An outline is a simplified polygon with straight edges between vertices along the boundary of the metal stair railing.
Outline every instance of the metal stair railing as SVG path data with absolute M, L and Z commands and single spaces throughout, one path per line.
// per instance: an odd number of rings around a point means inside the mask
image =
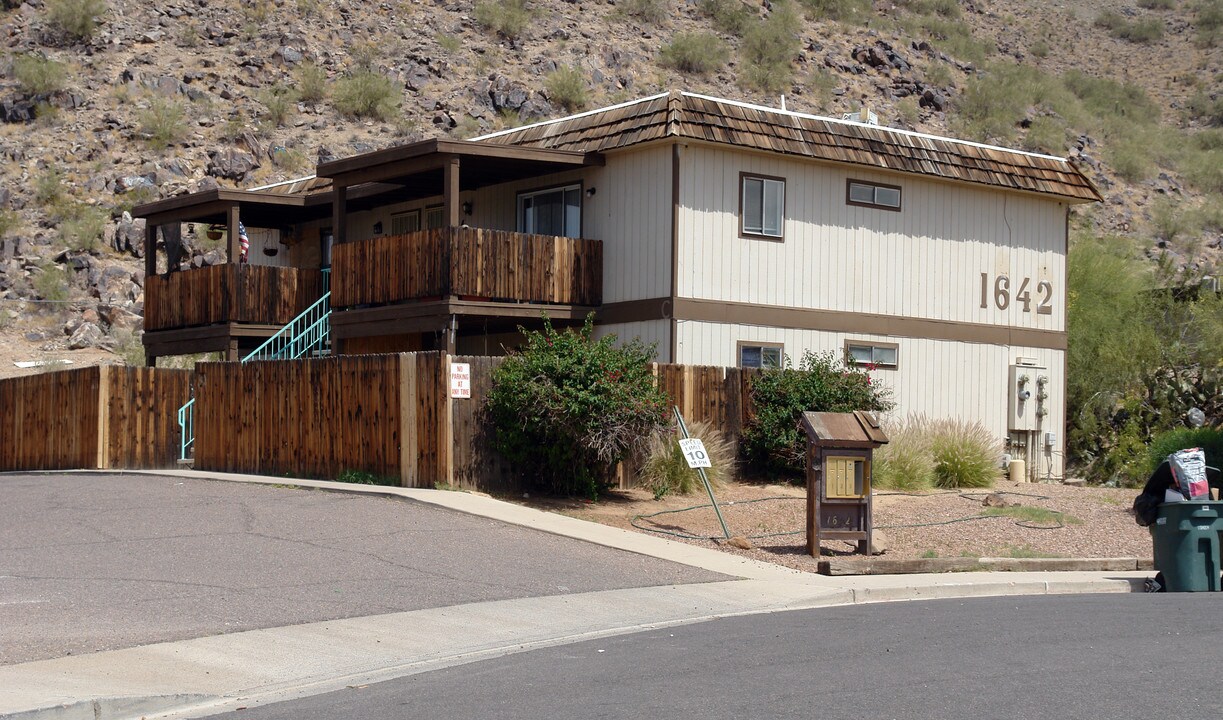
M 325 353 L 330 343 L 330 296 L 329 283 L 330 269 L 326 267 L 323 271 L 324 294 L 314 303 L 254 350 L 241 359 L 242 363 L 254 360 L 278 360 L 297 359 L 312 352 Z M 186 460 L 194 442 L 194 411 L 195 397 L 179 408 L 178 414 L 181 442 L 180 459 Z

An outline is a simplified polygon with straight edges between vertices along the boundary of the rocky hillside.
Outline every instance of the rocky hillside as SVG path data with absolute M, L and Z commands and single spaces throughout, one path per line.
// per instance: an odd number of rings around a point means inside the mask
M 318 158 L 339 157 L 435 135 L 463 137 L 676 88 L 768 104 L 833 116 L 868 105 L 884 124 L 1074 156 L 1103 191 L 1107 202 L 1078 213 L 1084 229 L 1129 236 L 1147 253 L 1190 275 L 1215 273 L 1223 228 L 1223 131 L 1210 127 L 1223 124 L 1223 0 L 1137 0 L 1137 4 L 1100 0 L 780 0 L 760 3 L 741 0 L 177 0 L 0 0 L 0 172 L 0 377 L 20 372 L 14 360 L 136 361 L 142 299 L 141 228 L 123 213 L 134 204 L 218 185 L 245 187 L 308 174 Z M 219 259 L 200 247 L 196 264 Z

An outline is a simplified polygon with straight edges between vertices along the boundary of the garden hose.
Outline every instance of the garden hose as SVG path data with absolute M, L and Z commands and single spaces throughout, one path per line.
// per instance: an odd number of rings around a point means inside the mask
M 702 536 L 680 531 L 655 528 L 639 524 L 638 520 L 645 520 L 664 515 L 675 514 L 713 507 L 709 502 L 688 507 L 634 515 L 630 521 L 631 526 L 643 531 L 692 540 L 717 540 L 722 538 L 715 536 Z M 989 494 L 1012 495 L 1047 500 L 1052 498 L 1044 495 L 1003 491 L 992 493 L 968 493 L 951 490 L 939 493 L 918 493 L 898 492 L 876 493 L 877 496 L 895 495 L 928 497 L 940 495 L 955 494 L 966 499 L 979 499 Z M 1006 516 L 996 515 L 974 515 L 949 520 L 899 525 L 874 526 L 875 530 L 932 527 L 979 520 L 987 520 Z M 756 499 L 719 503 L 723 508 L 754 503 L 777 500 L 799 500 L 806 501 L 806 497 L 782 496 L 770 496 Z M 1058 520 L 1056 525 L 1036 525 L 1026 520 L 1016 520 L 1015 525 L 1029 529 L 1050 530 L 1064 528 L 1065 524 Z M 749 540 L 753 540 L 790 535 L 805 534 L 805 530 L 788 531 L 744 536 Z

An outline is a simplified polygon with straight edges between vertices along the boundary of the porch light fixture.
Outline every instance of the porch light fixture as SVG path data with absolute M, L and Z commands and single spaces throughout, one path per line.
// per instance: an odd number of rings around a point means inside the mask
M 461 208 L 464 215 L 471 216 L 473 207 L 472 202 L 466 201 L 461 204 Z
M 586 189 L 585 193 L 587 197 L 593 197 L 596 193 L 596 187 L 591 187 Z
M 380 221 L 374 223 L 373 228 L 373 235 L 381 235 L 383 232 L 383 223 Z

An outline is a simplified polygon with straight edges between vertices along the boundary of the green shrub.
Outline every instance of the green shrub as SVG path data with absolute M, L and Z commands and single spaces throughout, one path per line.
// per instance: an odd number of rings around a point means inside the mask
M 0 239 L 7 237 L 10 233 L 20 225 L 20 221 L 19 217 L 15 212 L 5 209 L 0 209 Z
M 296 110 L 297 93 L 293 88 L 278 84 L 269 88 L 260 94 L 260 102 L 265 106 L 267 121 L 278 127 L 282 127 Z
M 671 427 L 651 436 L 646 452 L 646 457 L 638 473 L 641 486 L 653 492 L 655 499 L 671 494 L 688 494 L 703 489 L 697 471 L 689 467 L 679 444 L 678 427 Z M 701 439 L 710 459 L 711 467 L 706 468 L 706 476 L 715 487 L 734 476 L 735 460 L 735 450 L 733 444 L 716 428 L 708 423 L 698 421 L 687 424 L 690 437 Z
M 68 73 L 68 69 L 66 65 L 42 56 L 33 54 L 24 54 L 13 58 L 13 75 L 22 90 L 29 95 L 46 95 L 64 88 L 66 84 Z
M 701 14 L 711 19 L 716 29 L 735 36 L 740 37 L 746 32 L 757 16 L 756 12 L 748 7 L 742 0 L 700 0 L 698 7 Z
M 346 116 L 354 118 L 369 118 L 386 121 L 392 118 L 396 113 L 401 101 L 402 87 L 388 77 L 369 69 L 357 69 L 336 82 L 333 95 L 333 102 L 337 111 Z
M 63 174 L 56 166 L 47 166 L 42 172 L 37 175 L 34 181 L 34 200 L 45 209 L 50 209 L 59 204 L 63 197 Z
M 1050 53 L 1051 49 L 1048 43 L 1044 39 L 1036 41 L 1029 49 L 1029 52 L 1035 57 L 1045 59 Z
M 1042 116 L 1034 118 L 1027 130 L 1023 143 L 1023 147 L 1028 150 L 1047 154 L 1062 155 L 1066 148 L 1066 142 L 1067 130 L 1063 121 L 1053 116 Z
M 668 415 L 667 396 L 656 387 L 650 366 L 656 350 L 636 340 L 617 347 L 614 335 L 593 340 L 593 316 L 589 316 L 582 329 L 555 330 L 545 317 L 543 331 L 522 330 L 526 343 L 494 370 L 487 408 L 494 433 L 493 446 L 509 460 L 525 482 L 548 491 L 594 497 L 611 482 L 615 466 L 666 425 Z
M 324 69 L 313 63 L 304 63 L 297 69 L 296 76 L 297 88 L 301 101 L 309 103 L 319 102 L 327 97 L 327 77 Z
M 767 93 L 776 93 L 791 86 L 793 71 L 792 63 L 801 47 L 797 30 L 801 25 L 798 17 L 789 3 L 780 1 L 773 4 L 773 12 L 763 21 L 757 23 L 746 32 L 740 47 L 740 84 L 749 89 Z
M 1223 97 L 1212 98 L 1204 92 L 1199 91 L 1186 102 L 1186 110 L 1190 118 L 1204 121 L 1212 125 L 1223 126 Z
M 726 64 L 728 51 L 725 45 L 717 36 L 709 33 L 693 32 L 677 33 L 671 43 L 661 50 L 661 57 L 663 64 L 684 73 L 703 75 L 719 70 Z
M 392 486 L 400 486 L 400 478 L 393 476 L 385 476 L 363 470 L 351 469 L 345 469 L 336 477 L 336 481 L 348 483 L 369 485 Z
M 670 10 L 667 0 L 621 0 L 616 6 L 626 14 L 644 22 L 658 24 L 666 21 Z
M 97 18 L 108 10 L 104 0 L 47 0 L 45 5 L 47 21 L 72 40 L 88 40 L 97 29 Z
M 462 41 L 459 36 L 446 32 L 440 32 L 435 35 L 435 40 L 439 46 L 447 53 L 451 55 L 457 54 L 463 47 Z
M 819 355 L 806 351 L 796 369 L 790 366 L 788 357 L 784 368 L 764 370 L 752 379 L 750 387 L 751 400 L 754 413 L 744 428 L 742 444 L 745 459 L 754 467 L 771 476 L 802 477 L 807 436 L 800 427 L 800 416 L 803 411 L 848 412 L 856 410 L 883 411 L 891 408 L 889 392 L 874 385 L 866 372 L 847 367 L 830 354 Z
M 984 425 L 976 421 L 945 419 L 933 423 L 930 430 L 930 447 L 933 455 L 935 486 L 943 488 L 979 488 L 992 487 L 1001 475 L 1002 444 Z
M 1125 139 L 1112 141 L 1106 148 L 1107 159 L 1113 170 L 1120 176 L 1131 182 L 1138 182 L 1150 176 L 1154 166 L 1151 156 L 1151 147 L 1138 140 Z
M 821 20 L 830 20 L 844 22 L 850 22 L 863 20 L 869 15 L 871 7 L 871 0 L 800 0 L 810 18 Z
M 1161 20 L 1155 19 L 1141 19 L 1130 22 L 1122 14 L 1109 10 L 1101 13 L 1096 19 L 1094 24 L 1098 27 L 1107 29 L 1112 37 L 1136 43 L 1149 44 L 1163 37 L 1163 24 Z
M 1202 0 L 1195 8 L 1194 24 L 1197 34 L 1197 39 L 1199 44 L 1207 47 L 1211 47 L 1219 43 L 1220 39 L 1223 35 L 1223 0 Z
M 491 0 L 476 4 L 474 11 L 474 18 L 477 24 L 502 36 L 511 39 L 519 37 L 529 24 L 532 18 L 532 13 L 527 7 L 525 0 Z
M 588 94 L 585 79 L 580 70 L 574 67 L 560 66 L 545 78 L 545 87 L 547 91 L 549 100 L 557 103 L 569 111 L 574 111 L 582 108 L 588 103 Z
M 64 210 L 64 217 L 60 223 L 60 239 L 70 250 L 81 252 L 96 252 L 106 226 L 110 219 L 109 214 L 99 208 L 82 204 L 76 204 Z
M 162 150 L 182 139 L 187 133 L 185 110 L 180 102 L 155 96 L 150 100 L 149 107 L 139 113 L 139 121 L 142 134 L 150 147 L 157 150 Z
M 1147 9 L 1171 10 L 1176 8 L 1176 0 L 1138 0 L 1138 6 Z
M 960 18 L 961 13 L 958 0 L 909 0 L 903 5 L 913 12 L 925 15 L 936 15 L 950 19 Z
M 1199 150 L 1189 154 L 1181 163 L 1181 170 L 1189 184 L 1201 191 L 1212 193 L 1223 193 L 1223 150 Z
M 1205 427 L 1193 429 L 1181 427 L 1158 434 L 1152 438 L 1144 464 L 1139 475 L 1131 478 L 1134 484 L 1142 484 L 1152 474 L 1168 455 L 1179 450 L 1198 447 L 1205 451 L 1207 465 L 1216 468 L 1223 468 L 1223 427 L 1215 428 Z
M 925 416 L 910 414 L 905 420 L 885 422 L 884 429 L 889 441 L 873 453 L 872 482 L 873 487 L 908 492 L 921 492 L 934 486 L 934 462 L 929 431 L 930 422 Z
M 41 266 L 39 271 L 35 276 L 33 282 L 34 289 L 39 299 L 54 302 L 62 302 L 67 300 L 69 295 L 68 276 L 66 268 L 52 263 L 46 263 Z

